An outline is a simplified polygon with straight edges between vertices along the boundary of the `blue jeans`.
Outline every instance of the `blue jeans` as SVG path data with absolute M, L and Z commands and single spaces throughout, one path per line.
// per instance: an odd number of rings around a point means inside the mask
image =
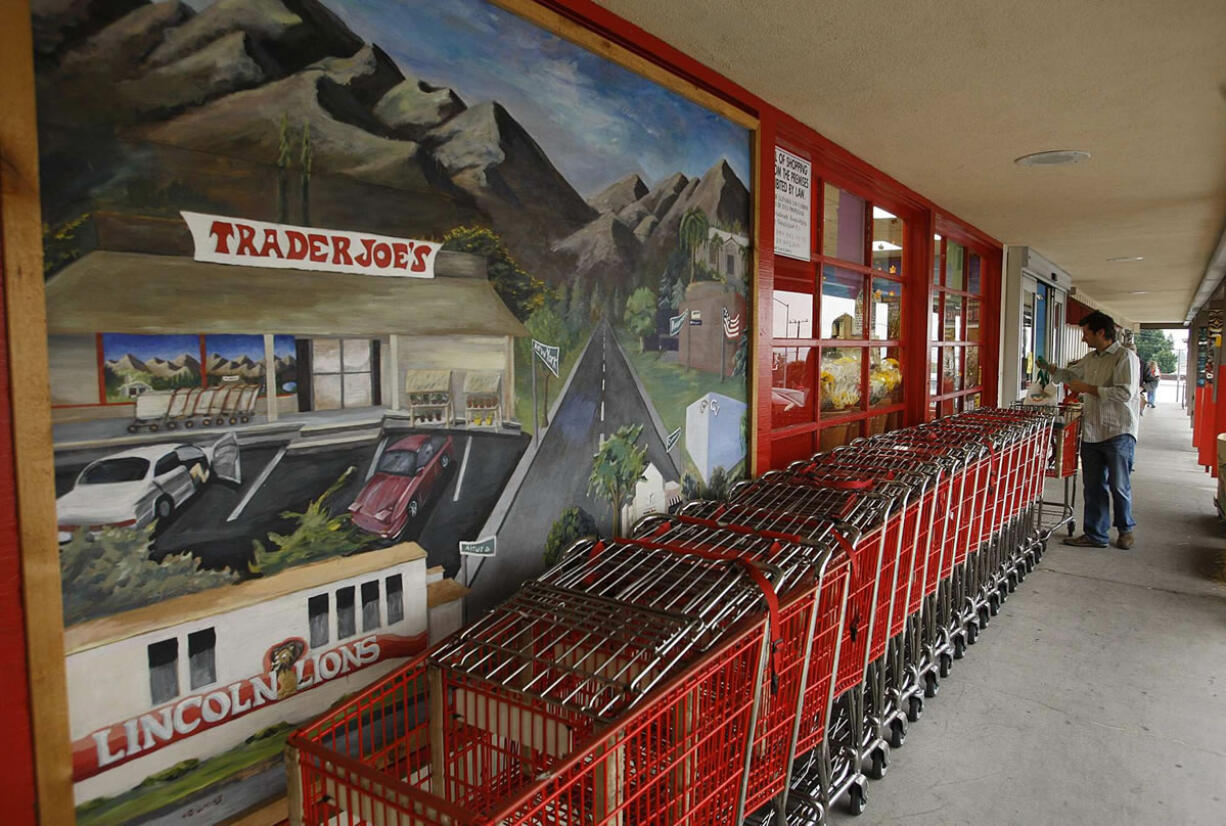
M 1122 434 L 1102 442 L 1081 444 L 1081 454 L 1085 491 L 1083 526 L 1085 535 L 1096 542 L 1108 544 L 1112 505 L 1114 509 L 1114 525 L 1121 532 L 1131 531 L 1135 526 L 1131 511 L 1131 497 L 1130 474 L 1133 463 L 1136 440 L 1131 434 Z
M 1152 408 L 1155 404 L 1156 388 L 1154 389 L 1149 389 L 1146 391 L 1148 398 L 1148 403 Z

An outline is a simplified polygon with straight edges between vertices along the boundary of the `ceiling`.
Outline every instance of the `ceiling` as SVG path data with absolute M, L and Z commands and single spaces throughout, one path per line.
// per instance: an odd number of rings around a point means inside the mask
M 1133 322 L 1182 321 L 1226 224 L 1226 4 L 1223 0 L 1080 0 L 1032 0 L 1023 4 L 984 3 L 979 0 L 757 0 L 597 0 L 600 4 L 719 72 L 953 213 L 1008 244 L 1027 244 L 1068 272 L 1079 289 Z M 1024 154 L 1053 149 L 1087 149 L 1093 158 L 1072 166 L 1018 167 L 1012 160 Z M 1108 264 L 1108 257 L 1143 256 L 1142 262 Z

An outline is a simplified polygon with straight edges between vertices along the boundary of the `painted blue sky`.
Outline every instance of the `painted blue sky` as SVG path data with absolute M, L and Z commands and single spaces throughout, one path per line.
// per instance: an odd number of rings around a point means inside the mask
M 676 172 L 698 177 L 723 158 L 749 187 L 749 131 L 682 97 L 481 0 L 324 0 L 359 36 L 382 47 L 406 73 L 432 84 L 451 88 L 469 105 L 492 99 L 502 104 L 530 133 L 576 190 L 586 197 L 631 174 L 638 173 L 649 186 Z M 193 0 L 192 5 L 205 6 L 209 0 Z

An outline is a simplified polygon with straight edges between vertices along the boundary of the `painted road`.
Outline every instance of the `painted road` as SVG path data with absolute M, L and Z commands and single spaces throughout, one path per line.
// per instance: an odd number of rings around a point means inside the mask
M 543 553 L 549 528 L 567 506 L 577 505 L 588 511 L 607 532 L 613 522 L 610 504 L 586 494 L 594 456 L 601 442 L 623 425 L 644 424 L 639 444 L 647 446 L 648 460 L 660 470 L 666 481 L 677 481 L 677 472 L 653 423 L 647 401 L 637 387 L 632 370 L 607 323 L 601 322 L 594 330 L 586 352 L 573 369 L 573 377 L 501 527 L 495 558 L 469 561 L 473 590 L 467 603 L 470 620 L 509 596 L 522 581 L 543 571 Z

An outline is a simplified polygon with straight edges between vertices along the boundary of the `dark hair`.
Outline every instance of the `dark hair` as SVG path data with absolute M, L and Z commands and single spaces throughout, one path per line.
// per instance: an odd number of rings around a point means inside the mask
M 1116 338 L 1116 330 L 1115 323 L 1113 318 L 1100 311 L 1093 311 L 1088 315 L 1081 319 L 1078 326 L 1100 333 L 1109 340 L 1114 341 Z

